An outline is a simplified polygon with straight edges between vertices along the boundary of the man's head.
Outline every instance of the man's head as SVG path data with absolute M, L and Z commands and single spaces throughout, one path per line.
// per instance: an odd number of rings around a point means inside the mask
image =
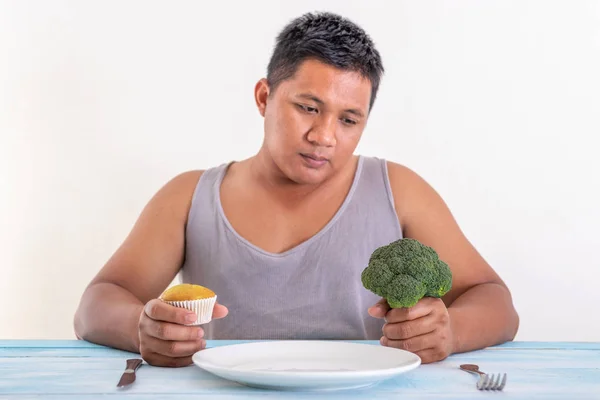
M 370 80 L 372 88 L 369 105 L 372 109 L 379 86 L 380 80 L 384 70 L 380 56 L 372 41 L 363 29 L 347 19 L 333 13 L 308 13 L 290 22 L 278 35 L 275 48 L 267 69 L 267 81 L 272 90 L 275 90 L 279 83 L 292 77 L 301 63 L 307 59 L 312 58 L 343 70 L 357 72 Z
M 372 41 L 362 29 L 349 20 L 331 13 L 308 13 L 290 22 L 278 35 L 274 51 L 268 66 L 267 77 L 256 85 L 256 99 L 260 112 L 265 118 L 265 149 L 282 172 L 290 179 L 299 183 L 319 183 L 347 164 L 357 145 L 374 102 L 383 70 L 381 58 Z

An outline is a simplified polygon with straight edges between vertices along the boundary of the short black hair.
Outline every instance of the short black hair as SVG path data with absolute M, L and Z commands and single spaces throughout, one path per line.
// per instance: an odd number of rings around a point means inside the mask
M 369 109 L 373 106 L 384 69 L 380 55 L 371 39 L 363 29 L 353 22 L 339 15 L 328 12 L 307 13 L 293 20 L 283 28 L 277 37 L 275 47 L 267 69 L 267 81 L 273 92 L 280 82 L 293 76 L 300 64 L 307 59 L 316 59 L 322 62 L 341 69 L 355 71 L 370 80 L 372 88 Z

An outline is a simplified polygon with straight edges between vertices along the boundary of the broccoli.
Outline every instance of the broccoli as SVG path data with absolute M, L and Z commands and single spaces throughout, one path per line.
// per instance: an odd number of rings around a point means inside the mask
M 368 265 L 361 274 L 361 280 L 364 287 L 374 293 L 386 299 L 391 308 L 411 307 L 424 297 L 441 297 L 450 290 L 452 282 L 452 274 L 447 264 L 439 259 L 438 255 L 433 248 L 427 246 L 414 239 L 404 238 L 378 248 L 372 253 Z

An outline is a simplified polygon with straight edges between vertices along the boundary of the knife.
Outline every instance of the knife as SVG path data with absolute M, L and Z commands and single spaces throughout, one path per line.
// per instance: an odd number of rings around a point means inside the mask
M 134 382 L 136 378 L 135 372 L 139 367 L 143 361 L 142 359 L 128 359 L 126 363 L 126 369 L 122 375 L 117 387 L 121 387 L 126 386 Z

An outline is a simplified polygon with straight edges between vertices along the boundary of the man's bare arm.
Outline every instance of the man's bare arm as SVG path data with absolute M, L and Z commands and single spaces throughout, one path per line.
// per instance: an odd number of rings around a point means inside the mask
M 396 164 L 388 163 L 389 173 L 397 213 L 405 237 L 413 238 L 435 249 L 441 259 L 449 265 L 453 274 L 453 288 L 444 296 L 443 301 L 447 307 L 453 338 L 453 352 L 464 352 L 500 343 L 514 339 L 519 326 L 519 317 L 514 307 L 509 289 L 498 275 L 476 250 L 462 232 L 445 203 L 435 190 L 416 174 L 408 169 Z
M 184 257 L 186 223 L 193 193 L 201 172 L 195 171 L 182 174 L 170 181 L 154 195 L 142 212 L 130 233 L 122 244 L 85 290 L 75 317 L 74 324 L 76 336 L 92 342 L 139 353 L 138 321 L 146 303 L 155 298 L 172 282 L 182 265 Z

